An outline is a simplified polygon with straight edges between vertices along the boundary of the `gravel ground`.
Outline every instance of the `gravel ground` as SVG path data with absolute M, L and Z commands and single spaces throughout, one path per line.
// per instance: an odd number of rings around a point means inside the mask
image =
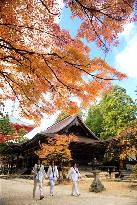
M 1 188 L 0 195 L 1 193 L 1 198 L 0 205 L 38 205 L 36 204 L 45 205 L 137 205 L 137 184 L 134 183 L 122 182 L 103 181 L 104 186 L 107 189 L 100 193 L 97 193 L 89 192 L 89 188 L 92 180 L 90 179 L 81 180 L 79 183 L 79 189 L 81 193 L 80 197 L 76 197 L 70 196 L 71 190 L 71 184 L 67 184 L 67 185 L 64 184 L 56 185 L 55 190 L 55 196 L 51 197 L 49 195 L 49 188 L 48 183 L 46 180 L 44 183 L 44 189 L 45 197 L 43 200 L 39 200 L 39 190 L 37 190 L 36 197 L 36 199 L 32 199 L 33 180 L 19 179 L 0 179 Z

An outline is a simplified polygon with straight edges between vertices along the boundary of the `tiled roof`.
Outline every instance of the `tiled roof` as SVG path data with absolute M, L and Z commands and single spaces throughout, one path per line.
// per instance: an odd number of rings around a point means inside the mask
M 98 140 L 98 139 L 95 135 L 84 123 L 79 115 L 75 115 L 67 117 L 59 122 L 54 124 L 48 128 L 44 131 L 43 131 L 39 134 L 46 134 L 44 135 L 49 134 L 53 134 L 57 133 L 62 130 L 69 125 L 75 121 L 76 121 L 83 126 L 86 131 L 87 132 L 88 132 L 92 139 L 94 139 Z
M 67 117 L 59 122 L 54 124 L 45 130 L 41 132 L 36 134 L 33 138 L 24 143 L 23 142 L 23 146 L 26 146 L 32 143 L 35 143 L 42 140 L 43 138 L 47 139 L 47 137 L 51 137 L 58 133 L 64 129 L 72 123 L 73 125 L 76 124 L 78 125 L 79 124 L 85 131 L 88 135 L 81 137 L 83 136 L 78 136 L 78 141 L 81 143 L 92 143 L 90 144 L 101 142 L 97 136 L 86 126 L 79 115 L 75 115 Z
M 60 131 L 68 125 L 73 122 L 74 119 L 75 121 L 76 116 L 74 115 L 75 116 L 71 116 L 67 117 L 59 122 L 54 124 L 46 129 L 45 131 L 41 132 L 41 134 L 46 134 L 51 133 L 49 134 L 54 133 L 56 133 Z

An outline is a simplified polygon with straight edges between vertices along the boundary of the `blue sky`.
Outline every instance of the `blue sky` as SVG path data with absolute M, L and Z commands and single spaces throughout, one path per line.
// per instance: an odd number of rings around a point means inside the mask
M 90 44 L 86 42 L 87 45 L 91 48 L 90 57 L 92 58 L 96 57 L 100 57 L 104 59 L 112 66 L 113 66 L 118 69 L 118 70 L 127 74 L 128 78 L 124 80 L 120 81 L 115 81 L 114 84 L 117 84 L 126 89 L 128 95 L 129 95 L 134 99 L 136 99 L 137 97 L 135 93 L 135 91 L 137 88 L 137 62 L 135 54 L 137 49 L 137 24 L 133 23 L 135 24 L 126 25 L 123 33 L 119 35 L 119 46 L 117 47 L 112 47 L 110 52 L 105 56 L 105 55 L 101 49 L 97 48 L 95 43 Z M 62 14 L 60 18 L 60 26 L 65 29 L 70 31 L 71 36 L 74 37 L 76 36 L 77 30 L 79 28 L 80 24 L 80 19 L 76 18 L 72 20 L 70 17 L 71 17 L 71 12 L 68 8 L 63 8 Z

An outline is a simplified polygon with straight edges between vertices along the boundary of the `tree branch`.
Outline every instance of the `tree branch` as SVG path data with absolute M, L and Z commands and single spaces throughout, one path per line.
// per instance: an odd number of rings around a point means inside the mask
M 51 12 L 46 4 L 46 2 L 45 4 L 43 0 L 40 0 L 40 1 L 42 4 L 50 14 L 58 16 L 56 15 L 59 15 L 59 13 L 53 13 Z
M 106 78 L 100 77 L 96 75 L 92 74 L 85 70 L 85 69 L 79 67 L 88 67 L 83 65 L 78 65 L 74 63 L 70 62 L 69 62 L 65 60 L 64 62 L 67 64 L 68 64 L 74 67 L 79 70 L 84 72 L 94 78 L 96 78 L 102 80 L 118 80 L 120 79 L 110 78 Z M 63 57 L 62 57 L 55 53 L 52 53 L 47 55 L 55 55 L 61 59 L 65 58 Z
M 0 39 L 0 48 L 5 48 L 11 50 L 13 50 L 20 54 L 35 54 L 35 52 L 22 49 L 16 48 L 15 47 L 11 45 L 12 44 L 7 41 L 2 39 Z
M 36 26 L 30 26 L 20 25 L 5 23 L 0 23 L 0 26 L 6 26 L 10 28 L 11 29 L 13 29 L 17 31 L 21 32 L 20 28 L 22 28 L 26 29 L 40 31 L 38 32 L 44 33 L 51 36 L 56 38 L 60 40 L 61 40 L 63 39 L 58 36 L 53 34 L 53 29 L 50 33 L 50 31 L 45 31 L 44 27 L 43 29 L 39 28 L 34 27 Z M 17 29 L 18 27 L 18 31 Z
M 46 64 L 50 70 L 51 70 L 55 77 L 58 81 L 59 82 L 65 87 L 69 90 L 73 89 L 76 90 L 78 90 L 74 88 L 69 85 L 68 85 L 61 81 L 57 75 L 54 71 L 49 65 L 45 58 L 44 59 L 44 55 L 43 58 Z
M 95 12 L 96 12 L 108 17 L 109 18 L 113 20 L 120 21 L 125 20 L 121 18 L 123 17 L 117 16 L 118 17 L 113 17 L 112 15 L 102 12 L 101 10 L 94 7 L 87 7 L 84 5 L 78 0 L 74 0 L 75 2 L 79 4 L 82 8 L 93 14 Z

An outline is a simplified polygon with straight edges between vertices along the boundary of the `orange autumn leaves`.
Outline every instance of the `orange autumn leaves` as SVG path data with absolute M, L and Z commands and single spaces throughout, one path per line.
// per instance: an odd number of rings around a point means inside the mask
M 39 157 L 40 158 L 45 159 L 47 163 L 50 163 L 52 161 L 63 165 L 63 164 L 72 160 L 71 152 L 69 148 L 70 143 L 73 142 L 77 141 L 77 137 L 71 135 L 67 136 L 63 135 L 55 135 L 55 136 L 48 139 L 48 144 L 44 144 L 42 145 L 40 150 L 36 151 L 36 153 Z
M 124 130 L 118 135 L 117 140 L 121 147 L 121 151 L 120 156 L 121 159 L 126 159 L 127 156 L 132 157 L 132 156 L 136 156 L 137 154 L 137 127 L 136 125 L 132 125 L 132 126 L 127 128 L 127 129 Z
M 123 29 L 122 25 L 123 25 L 128 22 L 128 23 L 132 21 L 136 21 L 136 15 L 134 16 L 135 15 L 130 16 L 131 12 L 133 11 L 134 7 L 135 0 L 128 1 L 116 0 L 97 1 L 89 0 L 67 0 L 67 4 L 70 8 L 72 12 L 72 16 L 73 18 L 78 17 L 82 20 L 82 22 L 78 31 L 78 36 L 82 38 L 86 38 L 88 42 L 91 42 L 96 41 L 98 47 L 103 47 L 104 50 L 107 50 L 109 45 L 112 43 L 114 45 L 118 45 L 118 43 L 117 34 L 122 31 L 123 31 Z
M 0 54 L 0 88 L 4 93 L 8 93 L 12 96 L 16 96 L 16 98 L 20 103 L 20 109 L 22 115 L 38 122 L 42 116 L 42 113 L 45 112 L 50 114 L 58 110 L 65 110 L 71 114 L 79 111 L 78 104 L 81 106 L 86 106 L 103 92 L 110 88 L 112 79 L 124 79 L 126 76 L 110 66 L 103 60 L 99 58 L 91 59 L 89 53 L 90 49 L 81 41 L 81 37 L 86 37 L 88 41 L 101 41 L 107 41 L 106 46 L 108 46 L 108 42 L 116 38 L 116 34 L 121 31 L 123 24 L 128 18 L 132 10 L 126 3 L 122 5 L 127 8 L 124 18 L 120 21 L 114 19 L 115 15 L 117 16 L 121 15 L 121 10 L 118 10 L 118 6 L 113 6 L 114 2 L 106 1 L 105 5 L 101 3 L 100 4 L 90 1 L 67 1 L 66 3 L 71 9 L 73 13 L 72 16 L 79 16 L 82 20 L 76 39 L 72 39 L 68 31 L 61 29 L 54 19 L 60 15 L 59 6 L 55 0 L 41 1 L 32 0 L 22 1 L 14 0 L 16 1 L 2 1 L 1 6 L 0 31 L 1 31 L 0 45 L 1 49 Z M 90 22 L 87 15 L 82 8 L 80 4 L 90 7 L 92 3 L 96 11 L 89 9 L 88 10 L 93 16 L 93 25 L 83 25 L 86 20 Z M 102 12 L 101 8 L 107 7 L 107 2 L 109 7 L 113 8 L 113 18 L 105 15 L 109 10 Z M 96 24 L 97 19 L 104 20 L 100 25 L 101 27 L 96 26 L 96 31 L 93 29 Z M 94 38 L 92 39 L 88 39 L 88 35 Z M 102 27 L 106 27 L 106 32 Z M 103 43 L 101 48 L 104 48 Z M 100 12 L 98 11 L 100 7 Z
M 136 123 L 134 124 L 135 123 L 131 124 L 131 125 L 124 129 L 113 139 L 111 141 L 109 144 L 107 152 L 110 159 L 117 157 L 121 159 L 122 160 L 126 159 L 127 157 L 131 157 L 131 158 L 137 155 L 137 128 Z

